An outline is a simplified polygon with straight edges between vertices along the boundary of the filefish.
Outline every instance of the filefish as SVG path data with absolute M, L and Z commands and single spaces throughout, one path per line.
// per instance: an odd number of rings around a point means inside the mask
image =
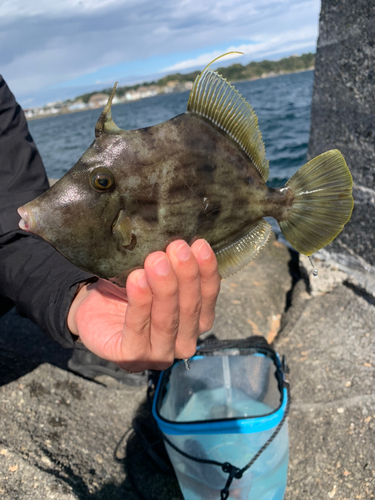
M 308 162 L 279 190 L 267 186 L 269 167 L 255 112 L 231 84 L 210 67 L 212 62 L 196 78 L 189 97 L 186 112 L 158 125 L 135 130 L 121 130 L 110 115 L 116 84 L 95 126 L 95 139 L 77 163 L 55 184 L 39 197 L 19 209 L 21 228 L 42 237 L 79 268 L 124 287 L 127 277 L 132 270 L 142 267 L 147 256 L 152 252 L 165 249 L 172 240 L 182 239 L 191 244 L 197 238 L 204 238 L 209 242 L 216 254 L 220 276 L 224 278 L 240 270 L 252 260 L 267 242 L 272 226 L 263 218 L 269 216 L 276 219 L 285 237 L 296 250 L 309 256 L 332 241 L 341 231 L 351 215 L 353 206 L 351 174 L 341 153 L 336 150 L 326 152 Z

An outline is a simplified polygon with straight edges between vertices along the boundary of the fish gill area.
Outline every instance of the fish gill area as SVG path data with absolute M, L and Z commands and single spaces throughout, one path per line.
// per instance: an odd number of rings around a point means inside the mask
M 374 498 L 375 484 L 375 401 L 373 389 L 375 367 L 373 326 L 375 322 L 375 290 L 365 274 L 353 273 L 326 260 L 313 259 L 319 277 L 312 276 L 313 268 L 274 236 L 256 260 L 239 273 L 222 282 L 215 325 L 211 332 L 221 339 L 263 335 L 288 360 L 292 402 L 289 418 L 290 452 L 288 483 L 285 500 L 333 498 L 343 500 Z M 93 382 L 67 371 L 67 362 L 71 353 L 45 337 L 35 325 L 12 310 L 0 320 L 0 495 L 5 500 L 41 500 L 46 498 L 64 500 L 154 500 L 182 500 L 175 474 L 162 472 L 145 451 L 138 437 L 130 431 L 135 416 L 149 417 L 145 387 L 129 387 L 103 375 Z

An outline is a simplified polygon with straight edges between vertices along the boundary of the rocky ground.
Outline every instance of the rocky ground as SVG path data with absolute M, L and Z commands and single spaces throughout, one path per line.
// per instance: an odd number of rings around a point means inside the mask
M 317 279 L 311 276 L 310 264 L 287 249 L 274 238 L 257 259 L 242 272 L 224 281 L 217 308 L 217 318 L 213 331 L 219 338 L 237 338 L 259 333 L 274 343 L 279 353 L 286 355 L 290 369 L 292 404 L 289 419 L 290 443 L 290 463 L 286 500 L 308 499 L 369 500 L 375 498 L 375 399 L 374 384 L 375 362 L 375 298 L 371 291 L 372 277 L 327 262 L 313 261 L 319 272 Z M 174 475 L 161 472 L 144 451 L 138 439 L 130 430 L 135 415 L 147 416 L 146 387 L 134 388 L 103 377 L 96 382 L 84 379 L 67 371 L 66 365 L 71 353 L 44 337 L 36 326 L 12 311 L 0 319 L 0 498 L 6 500 L 39 500 L 50 499 L 73 500 L 176 500 L 182 498 Z

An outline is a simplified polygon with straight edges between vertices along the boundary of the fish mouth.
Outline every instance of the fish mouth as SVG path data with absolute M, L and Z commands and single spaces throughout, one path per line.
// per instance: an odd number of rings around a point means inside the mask
M 35 233 L 36 228 L 36 224 L 35 220 L 30 213 L 23 207 L 21 207 L 17 209 L 18 214 L 20 215 L 21 219 L 19 222 L 19 228 L 27 232 L 34 233 Z

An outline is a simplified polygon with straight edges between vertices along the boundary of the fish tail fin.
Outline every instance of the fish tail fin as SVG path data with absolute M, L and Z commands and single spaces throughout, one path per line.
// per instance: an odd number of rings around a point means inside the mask
M 352 176 L 341 153 L 337 150 L 331 150 L 313 159 L 303 166 L 286 184 L 292 191 L 294 195 L 294 200 L 289 214 L 286 220 L 278 221 L 282 232 L 286 238 L 297 251 L 308 256 L 330 243 L 342 230 L 344 226 L 350 219 L 354 202 L 352 195 Z

